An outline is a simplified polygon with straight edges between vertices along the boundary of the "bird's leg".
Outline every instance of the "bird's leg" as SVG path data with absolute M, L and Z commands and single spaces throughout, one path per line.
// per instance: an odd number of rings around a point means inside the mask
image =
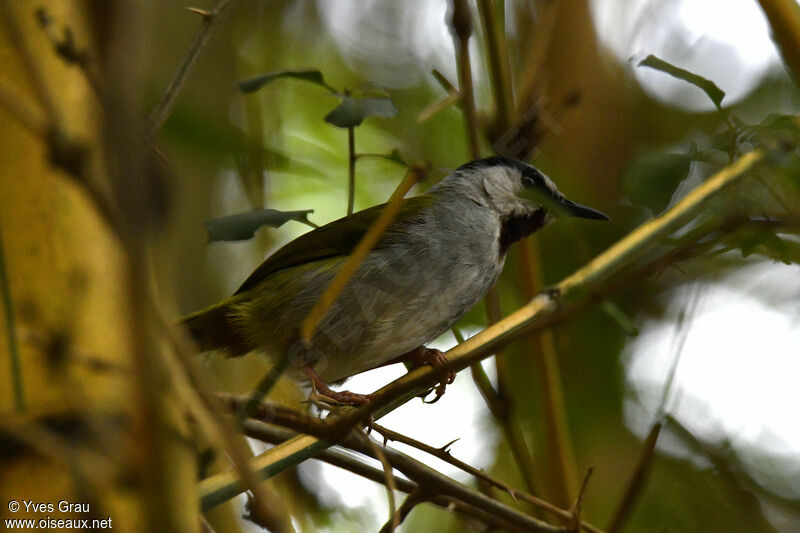
M 319 393 L 339 403 L 343 404 L 362 405 L 367 403 L 372 400 L 372 395 L 367 395 L 355 393 L 348 391 L 334 391 L 323 381 L 310 364 L 306 364 L 303 368 L 303 370 L 314 386 Z
M 410 371 L 427 364 L 437 369 L 447 364 L 448 360 L 443 352 L 437 349 L 428 348 L 424 346 L 421 346 L 394 359 L 389 362 L 409 362 L 411 365 Z M 436 397 L 431 401 L 426 403 L 435 403 L 444 394 L 447 384 L 452 384 L 455 378 L 456 374 L 453 370 L 447 372 L 443 380 L 439 383 L 435 389 Z

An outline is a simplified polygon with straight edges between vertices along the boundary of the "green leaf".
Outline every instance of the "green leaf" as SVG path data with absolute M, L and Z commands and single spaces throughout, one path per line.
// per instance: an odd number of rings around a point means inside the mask
M 634 337 L 639 335 L 639 330 L 634 322 L 617 304 L 608 299 L 601 302 L 600 309 L 611 319 L 615 322 L 626 335 Z
M 783 263 L 788 265 L 800 260 L 800 245 L 792 241 L 786 240 L 771 232 L 745 226 L 735 236 L 733 244 L 739 248 L 743 257 L 747 257 L 753 254 L 761 255 Z
M 261 209 L 248 212 L 231 215 L 207 221 L 205 225 L 209 242 L 222 241 L 241 241 L 253 238 L 256 230 L 265 225 L 278 228 L 291 219 L 313 226 L 306 218 L 314 210 L 281 211 L 270 209 Z
M 391 118 L 397 115 L 398 111 L 391 99 L 384 97 L 374 97 L 358 99 L 347 96 L 341 96 L 342 102 L 325 116 L 325 121 L 335 126 L 343 128 L 355 127 L 361 124 L 365 118 L 376 116 L 386 118 Z
M 319 70 L 313 69 L 303 69 L 301 70 L 287 70 L 275 72 L 252 78 L 239 82 L 238 86 L 241 91 L 245 93 L 251 93 L 278 79 L 287 78 L 297 79 L 316 84 L 336 94 L 338 92 L 326 83 L 322 74 Z
M 671 199 L 681 182 L 688 176 L 691 166 L 692 159 L 686 154 L 663 153 L 646 153 L 636 157 L 623 174 L 621 182 L 623 190 L 633 204 L 648 207 L 655 214 L 661 213 L 668 205 Z
M 721 111 L 721 103 L 725 94 L 714 82 L 696 74 L 671 64 L 651 54 L 641 61 L 638 65 L 652 68 L 694 85 L 704 91 L 709 97 L 717 108 Z

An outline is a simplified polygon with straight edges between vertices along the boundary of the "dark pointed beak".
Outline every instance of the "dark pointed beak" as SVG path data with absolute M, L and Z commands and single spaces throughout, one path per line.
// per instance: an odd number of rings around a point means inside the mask
M 581 205 L 566 199 L 565 199 L 560 202 L 561 211 L 562 211 L 563 215 L 591 219 L 608 221 L 610 217 L 599 211 L 589 207 Z

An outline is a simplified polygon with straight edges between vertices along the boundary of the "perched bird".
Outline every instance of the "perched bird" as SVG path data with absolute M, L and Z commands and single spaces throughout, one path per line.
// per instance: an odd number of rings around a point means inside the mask
M 267 258 L 230 298 L 184 318 L 183 322 L 203 350 L 222 349 L 234 357 L 256 349 L 276 358 L 288 354 L 295 379 L 306 375 L 321 393 L 343 403 L 363 403 L 370 400 L 366 395 L 331 390 L 326 384 L 338 382 L 363 371 L 394 362 L 409 361 L 413 368 L 423 364 L 438 366 L 446 361 L 441 352 L 424 347 L 449 329 L 492 288 L 502 270 L 507 251 L 514 242 L 537 231 L 559 215 L 608 220 L 603 213 L 567 200 L 548 177 L 531 165 L 497 156 L 464 164 L 423 195 L 405 199 L 399 214 L 364 260 L 318 326 L 310 347 L 298 343 L 298 328 L 353 249 L 384 208 L 380 205 L 344 217 L 300 236 Z M 452 373 L 445 380 L 452 383 Z

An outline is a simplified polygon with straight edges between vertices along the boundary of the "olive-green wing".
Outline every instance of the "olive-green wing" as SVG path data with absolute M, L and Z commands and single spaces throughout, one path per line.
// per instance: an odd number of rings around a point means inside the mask
M 275 272 L 288 268 L 324 259 L 349 255 L 370 227 L 379 216 L 386 204 L 382 204 L 358 212 L 315 229 L 297 238 L 281 248 L 268 258 L 244 281 L 235 294 L 239 294 L 250 289 Z M 433 203 L 434 197 L 430 195 L 420 195 L 405 200 L 391 227 L 414 219 L 417 214 Z M 382 246 L 380 240 L 377 247 Z

